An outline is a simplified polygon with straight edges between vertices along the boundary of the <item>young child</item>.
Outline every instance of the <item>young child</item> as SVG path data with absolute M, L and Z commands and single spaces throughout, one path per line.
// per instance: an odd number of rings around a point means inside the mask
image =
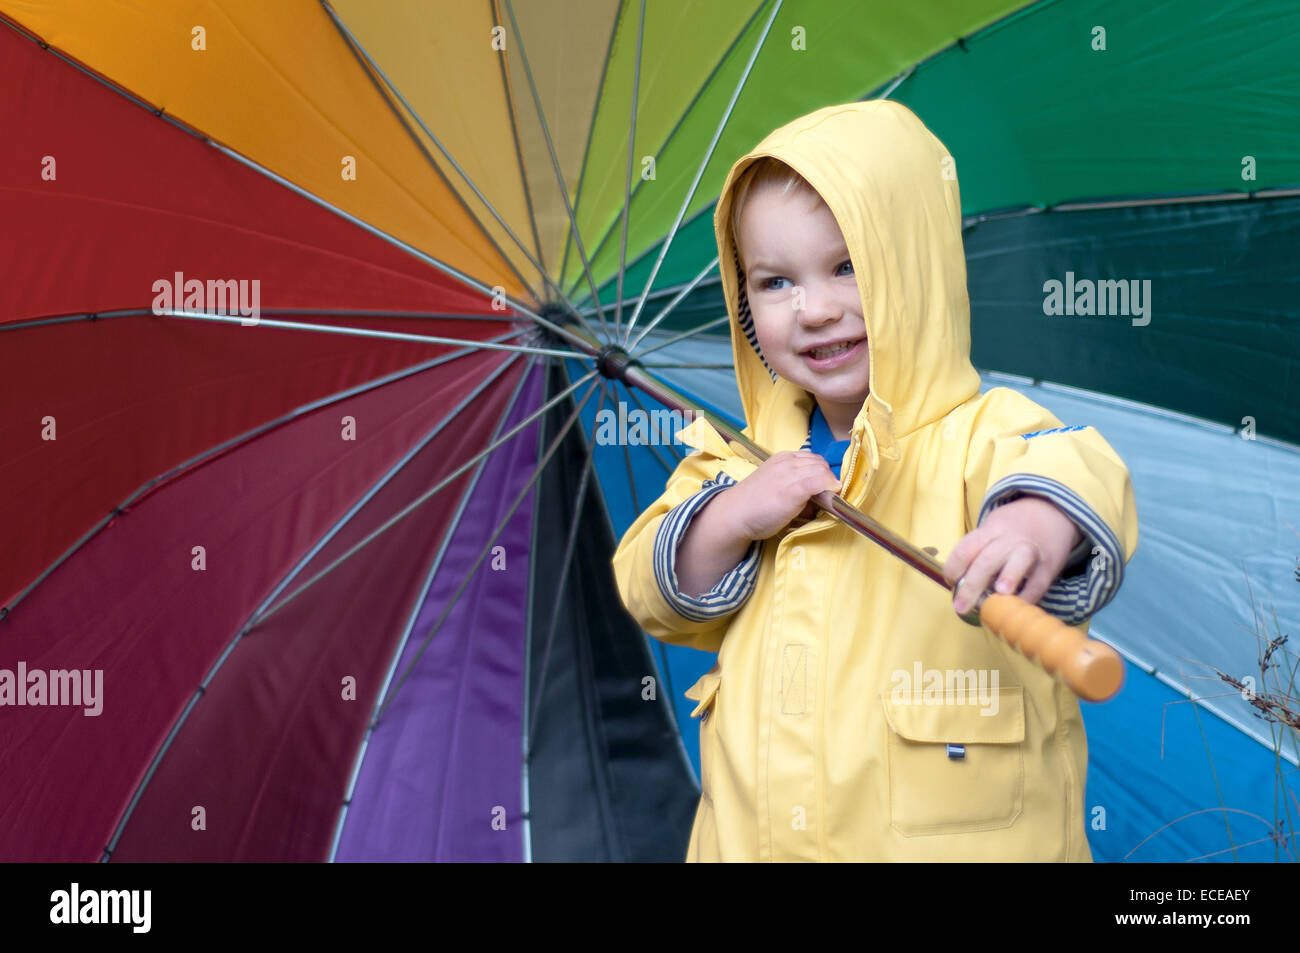
M 695 450 L 678 465 L 664 492 L 630 527 L 613 559 L 617 585 L 629 613 L 656 639 L 718 653 L 717 665 L 687 692 L 700 719 L 702 790 L 687 860 L 1092 860 L 1085 832 L 1087 746 L 1077 699 L 1065 684 L 991 634 L 958 618 L 989 587 L 1014 593 L 1086 631 L 1086 620 L 1114 597 L 1137 543 L 1137 515 L 1127 468 L 1091 426 L 1067 426 L 1017 391 L 997 387 L 982 395 L 970 357 L 969 313 L 957 178 L 948 151 L 909 109 L 889 100 L 825 107 L 778 129 L 732 166 L 714 218 L 746 435 L 773 455 L 757 468 L 700 419 L 682 433 Z M 941 557 L 950 583 L 962 579 L 955 597 L 809 502 L 815 495 L 837 493 L 896 533 Z

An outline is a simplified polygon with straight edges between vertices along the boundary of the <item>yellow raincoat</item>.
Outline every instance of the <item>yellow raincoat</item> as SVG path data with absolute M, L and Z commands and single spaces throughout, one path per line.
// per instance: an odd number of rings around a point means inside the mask
M 682 436 L 695 450 L 678 465 L 663 493 L 629 528 L 612 560 L 618 588 L 631 615 L 656 639 L 718 653 L 717 664 L 687 692 L 700 722 L 702 791 L 689 844 L 687 860 L 1092 860 L 1085 832 L 1087 747 L 1078 701 L 1069 688 L 987 631 L 959 620 L 948 592 L 822 511 L 759 543 L 708 593 L 695 600 L 677 590 L 675 550 L 690 519 L 706 501 L 755 469 L 700 418 Z M 729 230 L 733 183 L 746 166 L 764 154 L 785 161 L 813 185 L 834 212 L 851 255 L 864 308 L 870 354 L 870 394 L 855 421 L 841 472 L 843 497 L 920 548 L 931 547 L 939 561 L 996 506 L 1025 493 L 1049 498 L 1082 529 L 1085 539 L 1039 605 L 1086 631 L 1088 618 L 1113 597 L 1137 544 L 1137 516 L 1128 470 L 1091 425 L 1068 426 L 1017 391 L 997 387 L 982 396 L 970 357 L 969 313 L 958 184 L 946 149 L 908 108 L 879 99 L 823 108 L 777 130 L 731 167 L 714 217 L 737 376 L 749 437 L 770 453 L 807 447 L 813 396 L 772 373 L 759 351 Z

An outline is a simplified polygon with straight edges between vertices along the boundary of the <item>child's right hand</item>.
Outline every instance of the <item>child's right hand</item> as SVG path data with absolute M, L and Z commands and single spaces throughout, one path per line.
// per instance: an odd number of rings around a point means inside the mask
M 722 502 L 727 510 L 729 521 L 749 540 L 763 540 L 775 535 L 799 515 L 812 516 L 817 509 L 809 500 L 821 493 L 826 493 L 825 502 L 829 505 L 830 497 L 839 491 L 841 483 L 834 475 L 824 458 L 811 451 L 780 451 L 772 455 L 752 473 L 718 496 L 714 503 Z

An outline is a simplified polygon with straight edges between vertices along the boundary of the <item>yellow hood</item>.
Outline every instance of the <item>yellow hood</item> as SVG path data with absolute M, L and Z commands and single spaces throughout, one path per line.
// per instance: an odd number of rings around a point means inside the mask
M 730 321 L 737 382 L 748 425 L 756 430 L 756 442 L 773 452 L 791 447 L 775 445 L 797 434 L 796 447 L 806 433 L 811 400 L 802 389 L 776 378 L 762 357 L 743 296 L 743 277 L 729 227 L 735 184 L 742 172 L 761 156 L 771 156 L 791 166 L 817 190 L 834 214 L 851 254 L 864 311 L 870 351 L 870 394 L 853 427 L 856 434 L 869 422 L 881 454 L 893 458 L 896 441 L 917 428 L 941 418 L 979 391 L 979 376 L 969 361 L 970 323 L 958 184 L 952 159 L 945 147 L 908 108 L 887 99 L 828 106 L 775 130 L 731 167 L 713 216 L 722 280 Z

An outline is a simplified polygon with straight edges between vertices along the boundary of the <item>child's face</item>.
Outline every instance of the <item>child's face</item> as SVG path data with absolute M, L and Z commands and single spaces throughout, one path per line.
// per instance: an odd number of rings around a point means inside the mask
M 783 197 L 775 187 L 761 187 L 749 193 L 740 222 L 740 239 L 746 276 L 746 289 L 761 351 L 774 372 L 816 396 L 829 420 L 832 416 L 828 403 L 839 419 L 852 421 L 868 396 L 870 363 L 862 305 L 847 246 L 831 211 L 817 195 L 798 189 Z M 815 346 L 850 341 L 854 346 L 847 352 L 819 360 L 808 352 Z

